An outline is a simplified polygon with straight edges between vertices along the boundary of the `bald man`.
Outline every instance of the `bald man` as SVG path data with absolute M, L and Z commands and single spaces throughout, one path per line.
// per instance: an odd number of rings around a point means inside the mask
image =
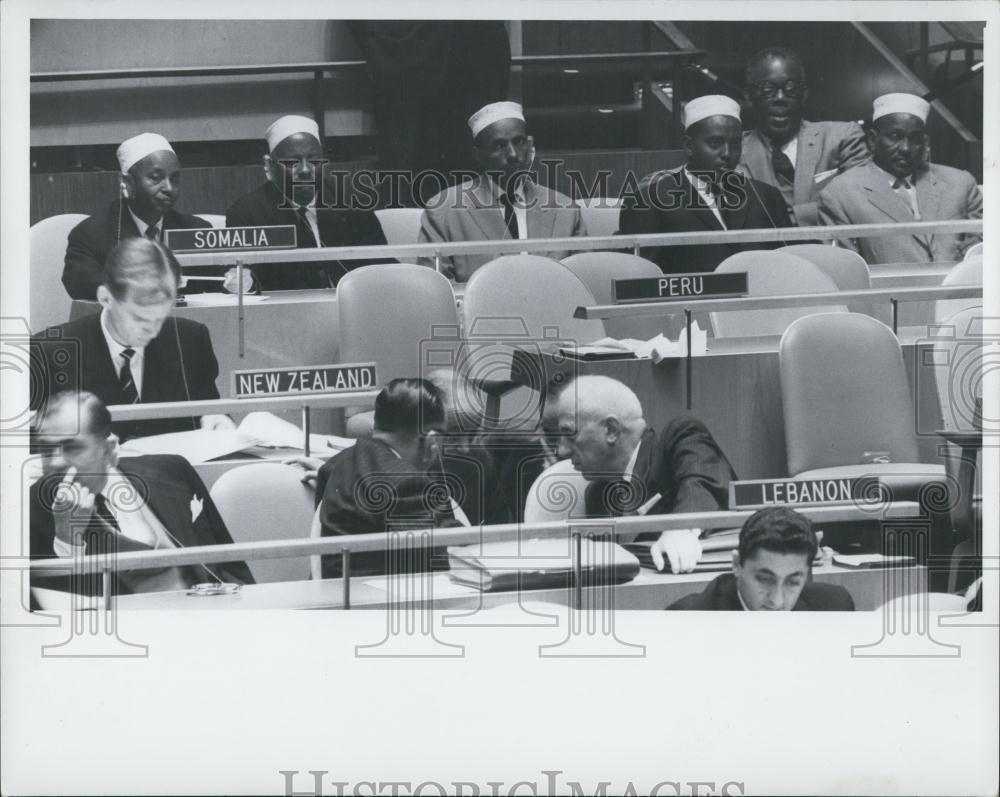
M 259 187 L 236 200 L 226 213 L 226 226 L 292 225 L 296 227 L 297 248 L 385 245 L 386 241 L 378 220 L 371 209 L 350 208 L 346 197 L 329 182 L 323 183 L 324 152 L 317 123 L 308 117 L 288 115 L 278 118 L 265 132 L 268 151 L 262 158 L 266 180 Z M 331 261 L 291 264 L 280 263 L 255 265 L 251 269 L 261 291 L 334 287 L 346 271 L 379 261 Z
M 588 482 L 584 501 L 588 517 L 612 517 L 638 514 L 663 514 L 718 511 L 727 507 L 729 482 L 737 476 L 707 427 L 691 416 L 677 416 L 660 432 L 647 427 L 638 397 L 623 383 L 603 376 L 582 376 L 566 387 L 557 398 L 560 459 L 568 457 Z M 665 530 L 650 549 L 657 569 L 663 570 L 665 557 L 674 573 L 692 571 L 701 555 L 700 529 Z
M 826 225 L 903 223 L 921 221 L 982 218 L 982 195 L 972 175 L 962 170 L 929 162 L 929 140 L 925 125 L 931 106 L 919 96 L 905 93 L 890 93 L 874 100 L 872 123 L 868 132 L 868 142 L 872 152 L 872 161 L 838 176 L 819 196 L 819 215 L 821 223 Z M 929 235 L 900 235 L 838 240 L 839 244 L 859 253 L 869 263 L 956 261 L 962 259 L 966 249 L 981 240 L 981 236 L 946 233 Z
M 108 255 L 119 242 L 128 238 L 143 237 L 162 242 L 164 230 L 209 228 L 211 224 L 199 217 L 180 213 L 173 208 L 180 195 L 181 181 L 181 164 L 171 145 L 163 136 L 153 133 L 144 133 L 124 141 L 116 151 L 120 169 L 119 189 L 120 195 L 103 211 L 89 217 L 76 226 L 68 236 L 62 281 L 68 294 L 75 299 L 94 300 Z M 188 292 L 212 287 L 212 283 L 193 283 Z

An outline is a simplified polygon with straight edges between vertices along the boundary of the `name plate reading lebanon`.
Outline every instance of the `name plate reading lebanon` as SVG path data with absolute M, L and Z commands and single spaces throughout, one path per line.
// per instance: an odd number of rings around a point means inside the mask
M 709 272 L 636 279 L 614 280 L 613 285 L 614 304 L 637 302 L 693 298 L 691 299 L 729 298 L 747 295 L 748 289 L 748 277 L 746 272 L 720 273 Z
M 852 503 L 861 506 L 884 502 L 887 494 L 876 476 L 855 478 L 749 480 L 730 483 L 730 508 L 734 510 L 741 509 L 756 509 L 776 505 L 801 504 L 815 505 Z
M 296 229 L 294 225 L 259 226 L 166 230 L 166 244 L 173 252 L 237 251 L 269 249 L 296 249 Z
M 240 370 L 233 372 L 232 395 L 237 398 L 302 394 L 309 393 L 330 393 L 374 389 L 377 384 L 375 363 L 311 366 L 291 368 Z

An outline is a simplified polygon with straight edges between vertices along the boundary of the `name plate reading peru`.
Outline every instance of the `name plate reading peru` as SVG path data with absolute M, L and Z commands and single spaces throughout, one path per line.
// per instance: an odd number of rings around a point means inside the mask
M 751 480 L 731 482 L 729 489 L 729 509 L 755 509 L 779 505 L 814 505 L 856 504 L 862 507 L 887 501 L 887 494 L 876 476 L 856 478 Z
M 709 273 L 674 274 L 659 277 L 619 280 L 613 280 L 613 300 L 615 304 L 663 300 L 687 299 L 732 298 L 746 295 L 748 291 L 748 278 L 746 272 L 722 273 Z
M 242 398 L 320 393 L 332 393 L 374 389 L 377 384 L 375 363 L 309 366 L 294 368 L 239 370 L 232 373 L 232 396 Z
M 294 225 L 274 225 L 272 226 L 260 226 L 167 230 L 165 244 L 174 252 L 200 252 L 237 251 L 271 249 L 296 249 L 296 229 Z

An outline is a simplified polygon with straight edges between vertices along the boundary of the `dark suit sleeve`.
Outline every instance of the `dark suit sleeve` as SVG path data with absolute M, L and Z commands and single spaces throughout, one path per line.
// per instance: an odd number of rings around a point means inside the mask
M 226 227 L 249 226 L 253 226 L 254 222 L 250 214 L 245 202 L 238 201 L 226 211 Z
M 95 300 L 96 291 L 102 280 L 104 254 L 91 230 L 92 222 L 90 218 L 83 221 L 68 234 L 62 282 L 68 294 L 75 299 Z
M 176 456 L 162 457 L 166 462 L 164 469 L 172 472 L 176 477 L 190 486 L 194 495 L 202 502 L 202 510 L 193 523 L 194 537 L 197 545 L 214 545 L 233 544 L 233 539 L 207 489 L 194 467 L 183 457 Z M 224 580 L 230 580 L 245 584 L 253 584 L 255 581 L 246 562 L 238 561 L 207 565 Z
M 192 390 L 192 400 L 221 398 L 216 383 L 219 373 L 219 368 L 208 328 L 202 324 L 198 324 L 196 330 L 194 351 L 199 365 L 198 371 L 199 375 L 197 386 Z
M 619 234 L 651 234 L 668 231 L 662 228 L 659 210 L 653 206 L 650 193 L 653 180 L 645 181 L 639 186 L 638 194 L 626 195 L 619 218 Z M 642 250 L 643 257 L 652 261 L 665 268 L 666 264 L 668 247 L 649 247 Z
M 701 422 L 689 417 L 681 417 L 671 422 L 664 431 L 662 444 L 675 490 L 673 504 L 669 511 L 675 513 L 716 511 L 728 507 L 728 489 L 730 481 L 736 478 L 732 467 L 709 431 Z
M 858 124 L 851 122 L 848 126 L 845 134 L 839 145 L 838 161 L 837 166 L 842 171 L 864 163 L 871 157 L 864 131 Z

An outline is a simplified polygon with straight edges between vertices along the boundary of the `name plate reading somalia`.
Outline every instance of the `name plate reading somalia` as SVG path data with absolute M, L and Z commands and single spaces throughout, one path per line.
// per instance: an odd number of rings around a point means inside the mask
M 729 509 L 754 509 L 783 505 L 827 505 L 851 503 L 863 506 L 886 501 L 886 494 L 877 477 L 793 480 L 789 479 L 736 481 L 730 483 Z
M 238 251 L 272 249 L 296 249 L 296 229 L 294 225 L 274 225 L 272 226 L 260 226 L 167 230 L 165 244 L 174 252 L 195 252 Z
M 617 304 L 658 300 L 728 298 L 746 295 L 748 291 L 748 278 L 746 272 L 722 273 L 709 273 L 666 275 L 659 277 L 619 280 L 613 280 L 613 302 Z
M 233 372 L 232 396 L 238 398 L 316 393 L 331 393 L 374 389 L 377 384 L 375 363 L 311 366 L 292 368 L 241 370 Z

